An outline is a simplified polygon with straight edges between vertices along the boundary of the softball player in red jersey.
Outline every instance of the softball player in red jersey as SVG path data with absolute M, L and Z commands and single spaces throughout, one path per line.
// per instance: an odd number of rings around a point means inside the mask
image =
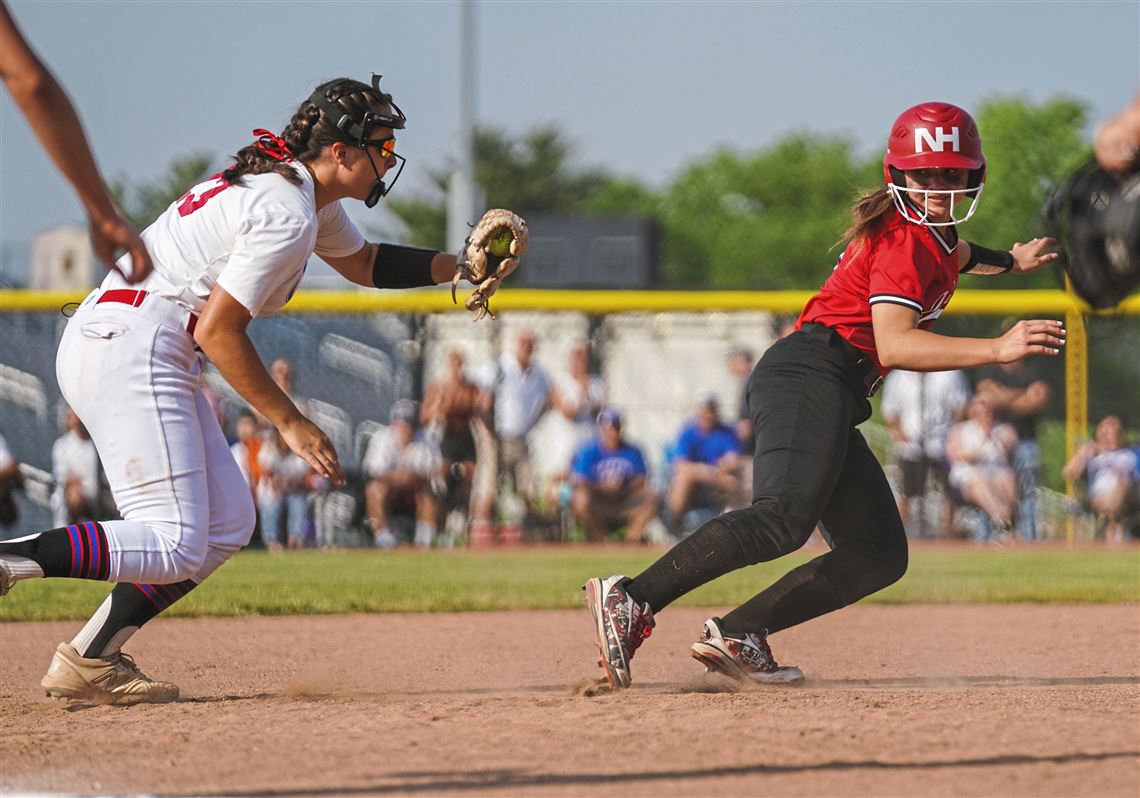
M 270 377 L 246 333 L 251 319 L 278 311 L 293 294 L 314 251 L 350 281 L 365 286 L 404 288 L 448 282 L 458 269 L 457 256 L 422 249 L 366 242 L 340 206 L 340 199 L 355 198 L 372 207 L 389 189 L 383 178 L 397 163 L 394 134 L 406 119 L 374 75 L 371 85 L 344 78 L 322 84 L 298 109 L 280 136 L 256 129 L 257 141 L 238 152 L 232 167 L 192 188 L 141 234 L 154 261 L 153 274 L 131 287 L 114 271 L 82 303 L 63 333 L 57 358 L 57 375 L 64 398 L 80 417 L 94 440 L 123 520 L 84 523 L 0 543 L 0 596 L 21 578 L 68 577 L 118 582 L 94 616 L 70 643 L 60 643 L 42 685 L 50 696 L 100 703 L 166 702 L 178 698 L 177 686 L 147 678 L 119 649 L 139 627 L 198 585 L 250 539 L 256 519 L 251 497 L 201 387 L 202 367 L 196 345 L 235 390 L 280 431 L 288 445 L 321 475 L 343 485 L 341 465 L 328 437 L 302 414 Z
M 776 664 L 767 636 L 852 603 L 899 580 L 907 568 L 907 541 L 892 493 L 881 468 L 856 426 L 871 415 L 869 400 L 889 368 L 936 371 L 1016 361 L 1035 354 L 1055 355 L 1064 342 L 1064 329 L 1056 320 L 1024 321 L 994 340 L 944 337 L 927 331 L 951 299 L 960 274 L 1030 273 L 1057 256 L 1044 251 L 1055 242 L 1041 238 L 1000 253 L 958 239 L 956 224 L 972 215 L 983 187 L 985 162 L 976 125 L 968 113 L 952 105 L 930 101 L 907 110 L 893 124 L 884 163 L 885 185 L 856 202 L 847 246 L 830 277 L 802 311 L 794 333 L 770 347 L 749 378 L 748 401 L 756 435 L 752 506 L 710 520 L 637 577 L 590 578 L 584 586 L 603 668 L 613 687 L 630 684 L 630 659 L 654 626 L 654 614 L 682 595 L 729 571 L 799 550 L 819 523 L 831 551 L 793 570 L 739 608 L 706 622 L 691 652 L 706 667 L 742 681 L 789 685 L 804 680 L 800 669 Z M 960 218 L 954 214 L 967 201 L 970 205 Z

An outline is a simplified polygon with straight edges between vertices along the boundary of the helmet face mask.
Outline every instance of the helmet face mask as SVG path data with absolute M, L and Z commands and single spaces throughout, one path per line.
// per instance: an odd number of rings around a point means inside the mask
M 899 212 L 910 222 L 928 227 L 947 227 L 962 223 L 971 218 L 977 207 L 985 183 L 980 183 L 976 186 L 959 189 L 924 189 L 907 187 L 905 177 L 900 173 L 896 179 L 888 182 L 887 187 Z M 945 197 L 950 207 L 946 221 L 935 221 L 931 219 L 930 198 L 937 197 Z M 955 207 L 968 197 L 971 201 L 966 211 L 960 218 L 955 216 Z M 916 195 L 922 198 L 921 203 L 916 201 Z
M 910 222 L 931 227 L 948 227 L 964 222 L 975 213 L 984 184 L 985 160 L 976 124 L 966 111 L 956 106 L 939 102 L 928 102 L 913 107 L 902 113 L 894 123 L 884 158 L 884 175 L 885 183 L 899 212 Z M 965 189 L 919 189 L 907 187 L 904 173 L 910 169 L 965 169 L 969 175 Z M 951 209 L 946 221 L 931 221 L 929 200 L 936 195 L 944 196 Z M 954 206 L 966 197 L 972 199 L 963 217 L 954 217 Z M 916 195 L 922 197 L 922 207 L 918 207 L 913 199 Z

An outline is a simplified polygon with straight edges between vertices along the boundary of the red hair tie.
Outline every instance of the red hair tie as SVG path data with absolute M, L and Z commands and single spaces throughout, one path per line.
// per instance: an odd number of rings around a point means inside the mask
M 287 144 L 283 139 L 266 129 L 254 129 L 251 134 L 258 137 L 256 148 L 277 161 L 288 161 L 293 160 L 293 156 Z

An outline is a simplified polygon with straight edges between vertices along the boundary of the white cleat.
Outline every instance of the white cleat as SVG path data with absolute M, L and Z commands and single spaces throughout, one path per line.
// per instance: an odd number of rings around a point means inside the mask
M 797 685 L 804 681 L 804 673 L 796 666 L 781 666 L 777 664 L 768 645 L 766 632 L 760 635 L 748 634 L 741 637 L 726 636 L 720 631 L 720 618 L 713 618 L 706 621 L 699 638 L 691 647 L 692 656 L 703 664 L 708 672 L 720 673 L 737 681 L 769 685 Z

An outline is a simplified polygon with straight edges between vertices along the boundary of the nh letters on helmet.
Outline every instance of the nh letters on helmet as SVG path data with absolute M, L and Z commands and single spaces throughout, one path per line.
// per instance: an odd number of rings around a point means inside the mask
M 915 135 L 915 153 L 922 153 L 924 141 L 931 152 L 944 152 L 946 143 L 952 144 L 952 152 L 960 152 L 960 146 L 959 127 L 950 127 L 950 133 L 946 133 L 944 128 L 936 128 L 933 136 L 928 128 L 916 127 L 914 131 Z

